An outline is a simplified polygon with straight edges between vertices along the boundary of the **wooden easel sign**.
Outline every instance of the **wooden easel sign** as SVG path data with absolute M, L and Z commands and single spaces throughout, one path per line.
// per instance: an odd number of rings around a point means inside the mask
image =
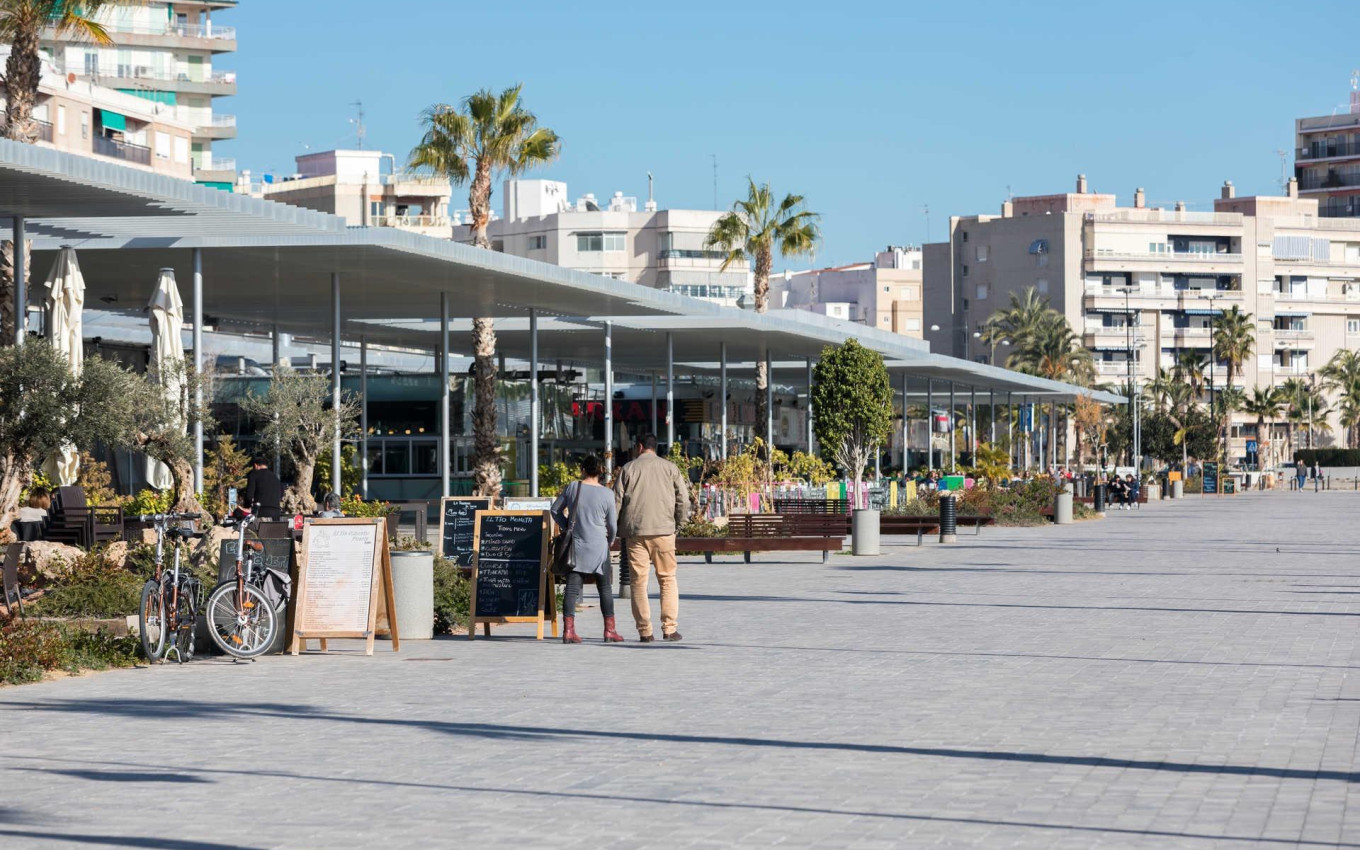
M 462 568 L 472 565 L 476 511 L 490 510 L 495 506 L 491 497 L 445 497 L 441 500 L 440 521 L 435 553 L 455 563 Z
M 477 626 L 481 623 L 487 636 L 493 623 L 536 623 L 536 638 L 541 640 L 544 635 L 546 597 L 550 591 L 547 566 L 550 554 L 551 520 L 548 511 L 522 510 L 477 510 L 474 533 L 471 614 L 468 635 L 469 639 L 475 638 Z
M 337 518 L 309 520 L 304 527 L 294 615 L 294 630 L 289 652 L 294 655 L 306 649 L 308 639 L 319 639 L 321 651 L 327 651 L 327 638 L 366 638 L 365 654 L 373 655 L 375 634 L 390 635 L 393 651 L 400 649 L 385 518 Z M 377 622 L 380 609 L 385 612 L 388 628 L 378 629 Z

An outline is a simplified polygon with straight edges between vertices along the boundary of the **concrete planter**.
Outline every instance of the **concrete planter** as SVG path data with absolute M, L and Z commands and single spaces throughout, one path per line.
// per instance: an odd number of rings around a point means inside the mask
M 397 611 L 397 630 L 401 640 L 428 640 L 433 638 L 434 617 L 433 606 L 433 553 L 428 550 L 396 551 L 391 553 L 394 598 Z
M 1172 499 L 1180 499 L 1184 498 L 1184 480 L 1177 480 L 1172 483 Z
M 1073 494 L 1070 482 L 1055 496 L 1055 503 L 1054 512 L 1055 524 L 1071 524 L 1073 520 Z
M 853 511 L 852 522 L 852 553 L 857 556 L 876 556 L 880 554 L 880 511 L 873 509 L 857 509 Z

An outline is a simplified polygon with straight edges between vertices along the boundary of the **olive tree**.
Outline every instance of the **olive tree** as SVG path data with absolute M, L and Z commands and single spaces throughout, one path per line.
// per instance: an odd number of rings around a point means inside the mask
M 874 454 L 890 435 L 892 411 L 892 390 L 888 374 L 881 355 L 863 346 L 852 338 L 841 345 L 825 348 L 815 367 L 811 392 L 814 429 L 823 457 L 834 462 L 848 476 L 853 477 L 857 497 L 860 491 L 863 473 Z
M 312 493 L 314 473 L 319 456 L 337 436 L 342 439 L 355 434 L 358 415 L 358 405 L 350 398 L 342 396 L 338 411 L 330 407 L 330 378 L 321 374 L 299 372 L 279 366 L 271 379 L 267 393 L 263 397 L 250 393 L 240 405 L 255 422 L 261 445 L 277 445 L 281 454 L 291 460 L 297 476 L 285 497 L 286 504 L 307 513 L 316 511 L 316 502 Z

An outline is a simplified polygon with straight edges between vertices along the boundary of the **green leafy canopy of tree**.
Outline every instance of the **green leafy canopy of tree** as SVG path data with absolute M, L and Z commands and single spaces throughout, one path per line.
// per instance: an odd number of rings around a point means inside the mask
M 833 461 L 858 484 L 875 451 L 888 439 L 892 425 L 892 390 L 888 373 L 880 354 L 864 347 L 854 339 L 848 339 L 843 345 L 825 348 L 814 370 L 812 393 L 815 433 L 823 456 Z

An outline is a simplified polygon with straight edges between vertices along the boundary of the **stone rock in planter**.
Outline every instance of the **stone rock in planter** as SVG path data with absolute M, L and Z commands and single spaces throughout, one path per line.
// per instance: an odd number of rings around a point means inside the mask
M 108 544 L 103 550 L 103 554 L 107 561 L 120 568 L 126 568 L 130 545 L 127 541 L 115 541 Z
M 36 541 L 28 544 L 23 559 L 24 565 L 30 570 L 32 575 L 42 582 L 50 581 L 59 576 L 65 566 L 71 565 L 84 556 L 85 551 L 75 546 L 47 541 Z

